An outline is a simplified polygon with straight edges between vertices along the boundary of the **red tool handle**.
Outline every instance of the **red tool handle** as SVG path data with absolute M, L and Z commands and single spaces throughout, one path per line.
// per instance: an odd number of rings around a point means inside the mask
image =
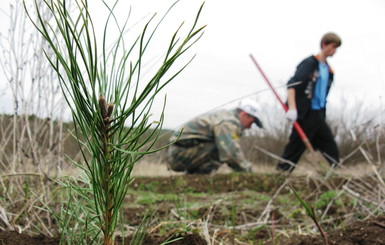
M 287 106 L 282 100 L 277 93 L 267 77 L 251 53 L 250 56 L 250 57 L 258 69 L 260 73 L 272 91 L 286 112 L 288 111 L 288 107 Z M 299 124 L 298 123 L 296 120 L 293 124 L 293 125 L 295 129 L 299 135 L 301 139 L 310 152 L 314 152 L 314 149 L 311 144 L 309 140 Z

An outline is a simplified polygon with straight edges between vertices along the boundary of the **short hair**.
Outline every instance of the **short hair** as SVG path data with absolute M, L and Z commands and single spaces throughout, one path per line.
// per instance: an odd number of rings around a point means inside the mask
M 333 43 L 337 44 L 337 47 L 340 47 L 342 43 L 342 41 L 340 37 L 336 34 L 332 32 L 328 32 L 330 33 L 327 33 L 322 37 L 320 45 L 322 49 L 322 44 L 329 45 L 327 44 Z

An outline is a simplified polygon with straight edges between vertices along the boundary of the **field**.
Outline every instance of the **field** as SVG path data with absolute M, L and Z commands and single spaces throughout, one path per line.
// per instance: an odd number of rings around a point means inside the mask
M 275 172 L 272 164 L 255 165 L 253 173 L 234 173 L 225 165 L 216 173 L 208 176 L 200 175 L 184 175 L 169 171 L 164 163 L 140 161 L 136 166 L 133 173 L 134 179 L 132 183 L 123 208 L 123 237 L 121 231 L 117 233 L 116 244 L 129 244 L 133 234 L 141 225 L 146 234 L 142 244 L 157 244 L 179 238 L 171 244 L 324 244 L 324 241 L 314 223 L 306 213 L 304 208 L 294 194 L 293 189 L 299 193 L 303 200 L 314 207 L 320 225 L 326 232 L 329 244 L 385 244 L 385 223 L 383 199 L 384 184 L 372 167 L 367 164 L 359 164 L 347 168 L 343 167 L 327 172 L 320 166 L 311 165 L 305 161 L 289 177 Z M 0 241 L 4 244 L 59 244 L 55 227 L 54 220 L 48 221 L 49 217 L 37 209 L 28 202 L 37 200 L 31 196 L 20 203 L 2 207 Z M 9 222 L 13 218 L 11 208 L 22 212 L 16 221 L 20 224 Z M 58 196 L 58 187 L 49 181 L 51 196 Z M 51 207 L 59 206 L 54 197 L 50 202 Z M 36 224 L 27 226 L 27 219 L 35 220 Z M 18 206 L 24 204 L 27 211 Z M 24 180 L 35 177 L 24 176 Z M 38 235 L 37 226 L 41 229 Z M 28 214 L 32 217 L 22 217 Z M 8 221 L 9 227 L 5 227 Z
M 152 118 L 152 105 L 157 105 L 161 89 L 183 71 L 195 55 L 187 52 L 199 39 L 206 25 L 198 22 L 203 5 L 196 12 L 195 21 L 186 25 L 188 29 L 176 27 L 156 64 L 151 49 L 162 50 L 156 39 L 153 48 L 148 46 L 163 19 L 152 18 L 128 41 L 124 34 L 131 29 L 131 24 L 118 22 L 113 8 L 108 7 L 109 17 L 105 20 L 103 39 L 93 24 L 87 1 L 76 1 L 72 14 L 72 6 L 63 0 L 51 5 L 45 1 L 30 8 L 20 1 L 11 6 L 10 20 L 7 34 L 0 37 L 3 57 L 0 61 L 8 84 L 2 93 L 11 92 L 13 107 L 8 115 L 0 115 L 0 245 L 21 244 L 38 245 L 65 244 L 189 244 L 385 244 L 385 190 L 384 175 L 385 143 L 382 105 L 370 105 L 370 111 L 359 99 L 356 105 L 341 102 L 341 108 L 330 108 L 328 119 L 342 157 L 337 169 L 330 169 L 322 160 L 306 154 L 292 174 L 286 175 L 275 171 L 275 163 L 287 140 L 291 125 L 283 119 L 282 109 L 258 96 L 265 129 L 242 136 L 241 144 L 247 158 L 254 164 L 252 173 L 234 173 L 225 165 L 211 175 L 186 175 L 169 171 L 164 160 L 165 150 L 141 157 L 155 149 L 168 144 L 170 130 L 162 129 L 164 117 Z M 109 32 L 111 23 L 120 33 L 115 37 Z M 183 55 L 182 64 L 173 65 Z M 72 114 L 72 120 L 65 117 Z
M 276 153 L 281 151 L 287 135 L 258 135 L 242 138 L 241 143 L 246 155 L 254 164 L 252 173 L 235 173 L 225 165 L 212 175 L 187 175 L 167 170 L 164 151 L 148 155 L 135 164 L 132 174 L 132 180 L 121 210 L 121 222 L 116 233 L 116 244 L 129 244 L 137 230 L 144 234 L 142 244 L 161 244 L 171 240 L 175 244 L 324 244 L 324 238 L 320 234 L 317 224 L 325 231 L 328 244 L 385 244 L 385 234 L 384 197 L 385 193 L 384 172 L 382 165 L 384 140 L 381 127 L 368 133 L 355 128 L 355 141 L 346 136 L 339 144 L 342 165 L 332 170 L 320 160 L 306 153 L 291 175 L 284 175 L 275 171 Z M 78 147 L 69 134 L 73 127 L 69 124 L 28 116 L 23 117 L 1 116 L 0 133 L 1 172 L 0 185 L 0 244 L 59 244 L 60 231 L 53 213 L 58 213 L 68 198 L 65 189 L 55 182 L 66 176 L 79 176 L 80 172 L 68 158 L 81 162 Z M 314 208 L 316 223 L 309 216 L 301 200 Z M 168 131 L 164 131 L 156 147 L 166 144 Z

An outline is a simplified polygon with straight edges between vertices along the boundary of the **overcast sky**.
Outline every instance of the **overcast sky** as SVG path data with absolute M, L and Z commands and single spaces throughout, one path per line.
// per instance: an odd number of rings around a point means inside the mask
M 329 62 L 335 71 L 335 83 L 327 103 L 341 105 L 347 100 L 350 106 L 356 104 L 375 105 L 383 105 L 385 92 L 385 15 L 385 1 L 380 0 L 241 0 L 236 1 L 224 0 L 206 0 L 200 21 L 200 25 L 208 24 L 204 35 L 189 55 L 198 54 L 190 66 L 165 89 L 167 100 L 165 127 L 174 128 L 194 117 L 242 96 L 268 88 L 248 56 L 252 53 L 275 86 L 282 86 L 294 72 L 296 66 L 303 58 L 319 52 L 319 40 L 325 32 L 333 31 L 340 35 L 343 43 Z M 160 32 L 159 40 L 170 38 L 177 25 L 184 20 L 191 23 L 202 1 L 181 0 L 172 11 Z M 123 16 L 132 5 L 132 23 L 155 12 L 164 13 L 174 0 L 121 0 L 119 10 Z M 5 23 L 8 1 L 1 0 L 0 7 L 4 12 L 0 12 L 2 23 Z M 270 92 L 258 93 L 258 100 L 275 100 Z M 93 7 L 90 13 L 97 12 L 98 21 L 102 20 L 103 12 L 99 11 L 101 7 Z M 4 108 L 7 98 L 4 94 L 0 96 L 0 108 Z M 160 105 L 154 108 L 154 116 L 159 115 Z M 286 94 L 284 89 L 279 89 L 281 95 L 285 98 Z M 4 87 L 5 81 L 1 80 L 0 87 Z M 154 51 L 154 57 L 161 55 Z

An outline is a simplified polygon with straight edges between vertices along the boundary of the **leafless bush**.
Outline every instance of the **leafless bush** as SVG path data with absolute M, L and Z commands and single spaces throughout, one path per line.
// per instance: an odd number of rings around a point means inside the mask
M 380 164 L 385 155 L 384 149 L 385 143 L 384 127 L 381 121 L 381 115 L 384 112 L 379 108 L 374 107 L 366 108 L 364 103 L 357 103 L 348 107 L 343 106 L 331 108 L 330 116 L 328 121 L 330 126 L 336 137 L 336 139 L 340 152 L 341 157 L 349 164 L 367 162 L 368 158 L 372 161 L 378 162 Z M 368 153 L 366 157 L 362 154 L 361 149 Z M 343 105 L 349 104 L 345 102 L 340 103 Z
M 0 133 L 3 148 L 0 147 L 0 151 L 2 155 L 0 159 L 2 168 L 13 173 L 23 171 L 29 162 L 40 171 L 48 164 L 50 169 L 54 170 L 61 166 L 63 161 L 63 129 L 62 125 L 64 109 L 64 105 L 56 75 L 45 57 L 53 54 L 43 52 L 45 43 L 28 21 L 21 1 L 15 1 L 10 4 L 10 26 L 6 35 L 2 35 L 0 42 L 2 53 L 1 66 L 8 82 L 8 91 L 12 96 L 13 104 L 12 117 L 4 116 L 3 121 L 3 126 Z M 46 12 L 43 17 L 48 20 L 52 17 Z
M 63 125 L 64 105 L 56 74 L 52 69 L 45 56 L 53 55 L 48 52 L 43 53 L 44 43 L 42 39 L 34 29 L 26 17 L 22 1 L 16 0 L 11 2 L 9 9 L 9 24 L 8 33 L 1 33 L 0 48 L 2 55 L 0 65 L 7 81 L 7 86 L 4 94 L 11 94 L 11 100 L 10 104 L 12 108 L 7 111 L 10 115 L 3 114 L 0 118 L 0 171 L 1 175 L 0 188 L 0 207 L 4 212 L 0 229 L 37 230 L 52 236 L 50 219 L 42 209 L 36 209 L 36 206 L 41 206 L 40 199 L 49 204 L 50 194 L 48 186 L 51 177 L 60 174 L 60 170 L 64 167 L 66 161 L 64 144 L 68 139 L 68 134 Z M 46 11 L 42 17 L 48 21 L 51 17 Z

